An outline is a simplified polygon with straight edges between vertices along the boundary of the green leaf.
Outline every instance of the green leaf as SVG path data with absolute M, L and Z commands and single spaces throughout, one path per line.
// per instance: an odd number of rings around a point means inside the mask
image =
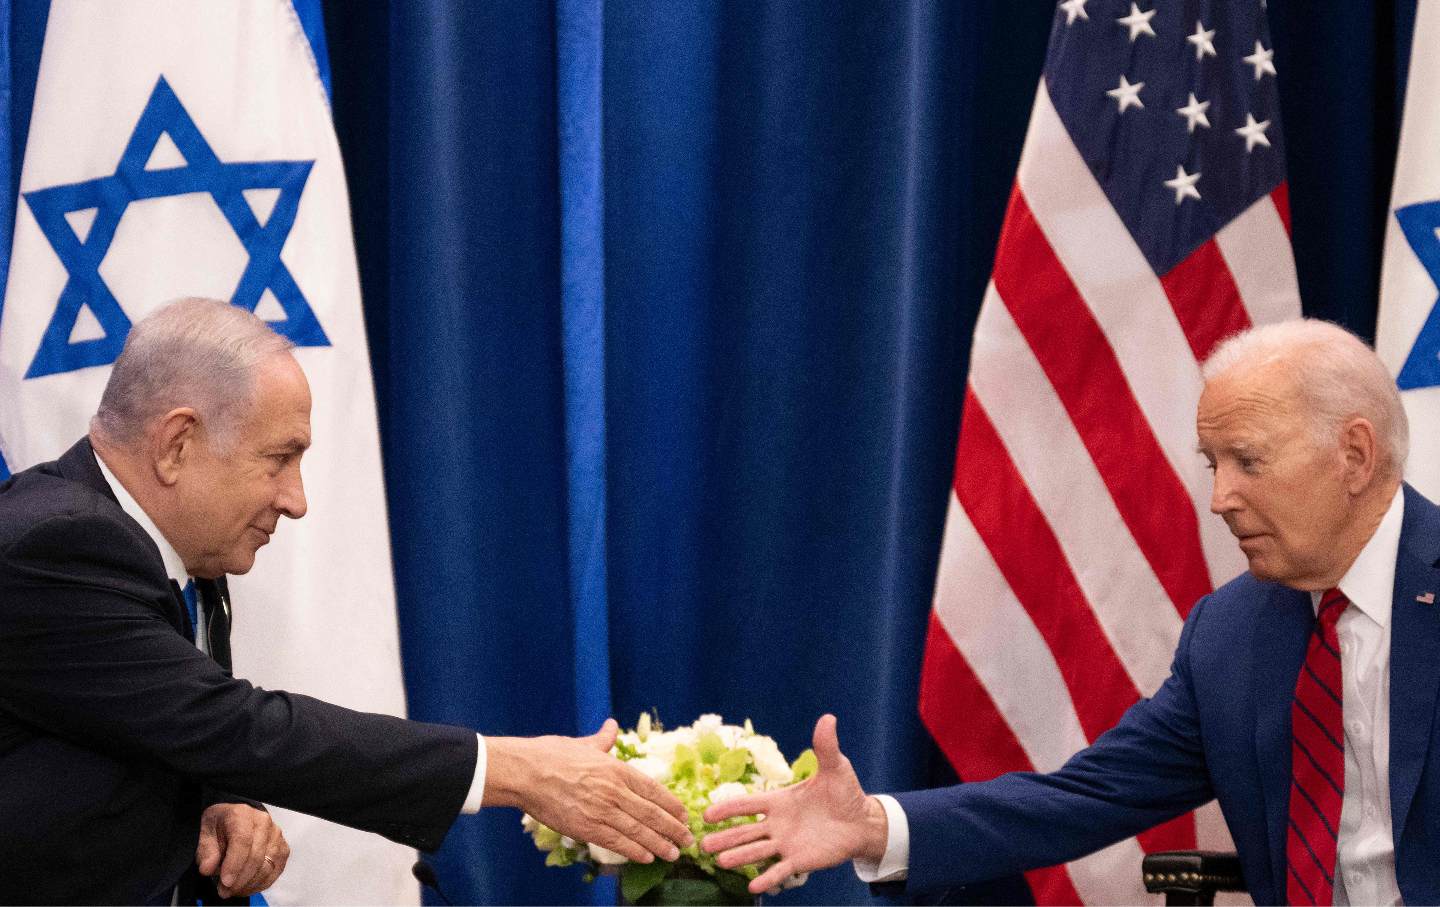
M 626 862 L 621 872 L 621 889 L 624 899 L 631 904 L 635 903 L 665 878 L 671 867 L 671 863 L 658 859 L 648 864 Z
M 680 744 L 675 747 L 672 769 L 672 777 L 676 779 L 689 778 L 694 778 L 699 759 L 698 754 L 694 748 L 684 744 Z
M 700 757 L 705 764 L 716 764 L 721 755 L 727 751 L 725 744 L 718 734 L 712 732 L 704 735 L 697 741 L 697 749 Z
M 537 849 L 548 852 L 560 847 L 562 836 L 557 832 L 544 825 L 538 825 L 533 836 L 534 842 Z
M 749 751 L 743 748 L 725 751 L 719 758 L 719 767 L 718 782 L 725 783 L 739 781 L 745 774 L 751 759 Z
M 750 879 L 743 875 L 731 871 L 721 870 L 715 874 L 716 881 L 723 892 L 732 898 L 744 902 L 753 902 L 754 896 L 748 891 L 748 883 Z
M 799 782 L 814 775 L 818 769 L 818 760 L 812 749 L 806 749 L 791 765 L 794 776 L 794 782 Z
M 565 848 L 558 848 L 549 852 L 546 857 L 545 864 L 548 867 L 567 867 L 573 864 L 574 860 L 571 851 Z

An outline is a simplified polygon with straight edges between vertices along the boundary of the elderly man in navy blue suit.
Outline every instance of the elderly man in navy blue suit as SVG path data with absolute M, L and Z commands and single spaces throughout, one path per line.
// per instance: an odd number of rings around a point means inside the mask
M 703 844 L 726 866 L 779 857 L 750 887 L 762 892 L 790 874 L 852 861 L 865 880 L 903 882 L 911 892 L 966 884 L 1077 858 L 1218 798 L 1255 903 L 1440 903 L 1440 724 L 1435 718 L 1440 671 L 1440 509 L 1402 482 L 1409 437 L 1405 414 L 1393 381 L 1372 351 L 1350 333 L 1324 322 L 1300 321 L 1252 329 L 1224 342 L 1206 363 L 1197 419 L 1199 447 L 1215 472 L 1211 510 L 1224 518 L 1248 560 L 1249 571 L 1198 602 L 1185 623 L 1169 677 L 1155 695 L 1132 706 L 1119 724 L 1052 774 L 1019 773 L 938 790 L 868 797 L 839 748 L 833 716 L 821 717 L 814 734 L 821 771 L 804 785 L 714 805 L 707 819 L 764 812 L 763 821 L 709 835 Z

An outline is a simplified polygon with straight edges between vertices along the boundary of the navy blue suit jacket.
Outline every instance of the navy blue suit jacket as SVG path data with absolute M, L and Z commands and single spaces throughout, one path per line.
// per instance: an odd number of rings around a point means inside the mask
M 432 850 L 457 816 L 474 775 L 477 743 L 472 731 L 355 712 L 302 696 L 257 688 L 232 676 L 183 637 L 189 623 L 153 541 L 118 505 L 98 469 L 88 441 L 82 440 L 60 459 L 17 474 L 0 485 L 0 903 L 168 903 L 169 892 L 193 862 L 204 803 L 239 796 L 285 806 Z M 343 603 L 333 603 L 336 620 L 344 620 Z
M 1314 616 L 1309 594 L 1258 580 L 1246 573 L 1198 602 L 1186 620 L 1168 678 L 1153 698 L 1135 704 L 1111 730 L 1053 774 L 1014 773 L 990 781 L 898 795 L 912 833 L 908 889 L 918 891 L 969 883 L 1075 859 L 1218 798 L 1239 854 L 1249 891 L 1257 904 L 1284 903 L 1286 890 L 1285 850 L 1290 788 L 1291 702 Z M 1440 680 L 1440 604 L 1425 604 L 1416 597 L 1440 591 L 1440 509 L 1406 485 L 1392 612 L 1390 783 L 1397 879 L 1406 904 L 1440 903 L 1440 724 L 1435 721 Z

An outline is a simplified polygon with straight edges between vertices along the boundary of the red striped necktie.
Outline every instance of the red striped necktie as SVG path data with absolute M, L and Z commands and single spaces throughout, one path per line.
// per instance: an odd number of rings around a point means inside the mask
M 1341 661 L 1336 624 L 1350 602 L 1337 588 L 1324 592 L 1297 683 L 1292 708 L 1292 772 L 1287 849 L 1289 904 L 1332 904 L 1339 824 L 1342 809 L 1345 771 Z

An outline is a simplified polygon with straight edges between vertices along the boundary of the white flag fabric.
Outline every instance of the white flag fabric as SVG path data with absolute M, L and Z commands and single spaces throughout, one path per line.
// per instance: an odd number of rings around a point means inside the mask
M 233 580 L 235 673 L 262 686 L 307 693 L 342 705 L 401 716 L 405 709 L 375 406 L 341 158 L 316 57 L 290 0 L 218 4 L 148 0 L 111 4 L 56 0 L 50 8 L 22 171 L 10 270 L 0 321 L 0 448 L 12 471 L 58 456 L 84 432 L 129 326 L 166 301 L 189 295 L 215 296 L 252 309 L 293 340 L 313 388 L 313 447 L 303 467 L 310 512 L 301 522 L 285 521 L 250 575 Z M 288 870 L 267 896 L 272 903 L 418 903 L 418 890 L 408 871 L 415 852 L 381 838 L 282 810 L 274 810 L 294 851 Z
M 1423 454 L 1440 448 L 1440 291 L 1440 174 L 1440 95 L 1432 89 L 1440 75 L 1440 2 L 1420 0 L 1417 8 L 1401 135 L 1386 233 L 1375 349 L 1397 378 L 1410 423 L 1412 452 L 1406 479 L 1431 500 L 1440 499 L 1440 459 Z

